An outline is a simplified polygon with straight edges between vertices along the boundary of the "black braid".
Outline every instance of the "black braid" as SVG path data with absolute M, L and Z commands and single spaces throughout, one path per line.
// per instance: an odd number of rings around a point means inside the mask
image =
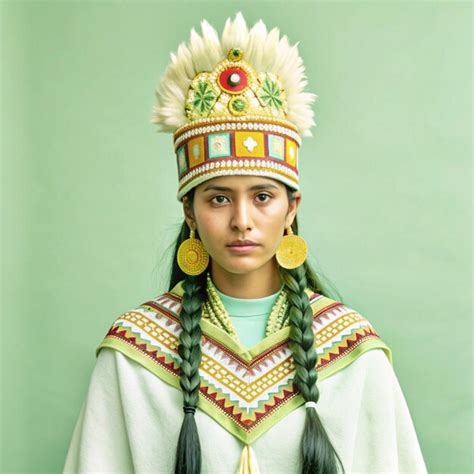
M 294 383 L 306 401 L 318 402 L 319 397 L 319 390 L 316 383 L 318 376 L 316 368 L 318 359 L 314 339 L 314 333 L 312 328 L 313 314 L 308 296 L 305 291 L 307 284 L 305 269 L 303 265 L 291 270 L 281 268 L 281 274 L 288 296 L 289 308 L 288 313 L 290 328 L 289 345 L 292 352 L 296 368 Z M 339 463 L 344 474 L 345 470 L 336 451 L 332 445 L 315 408 L 309 407 L 306 410 L 306 421 L 301 444 L 302 474 L 334 474 L 338 472 L 337 463 Z
M 201 307 L 205 293 L 205 288 L 202 276 L 196 277 L 187 275 L 183 281 L 184 294 L 182 300 L 182 308 L 180 314 L 180 319 L 182 330 L 179 337 L 178 353 L 182 359 L 181 368 L 180 385 L 183 395 L 183 403 L 184 417 L 177 446 L 175 466 L 175 474 L 199 474 L 201 470 L 201 450 L 199 436 L 194 416 L 199 399 L 199 391 L 201 379 L 199 373 L 199 368 L 201 360 L 201 340 L 202 332 L 199 324 L 201 317 Z

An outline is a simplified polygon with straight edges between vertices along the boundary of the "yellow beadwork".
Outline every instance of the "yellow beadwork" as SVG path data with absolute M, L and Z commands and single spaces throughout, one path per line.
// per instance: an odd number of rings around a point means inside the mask
M 249 64 L 243 60 L 244 52 L 237 48 L 232 48 L 225 59 L 217 64 L 212 72 L 204 71 L 197 74 L 192 80 L 186 96 L 184 110 L 188 119 L 193 122 L 203 118 L 224 118 L 235 115 L 239 116 L 240 112 L 230 107 L 230 100 L 234 94 L 246 100 L 245 116 L 255 115 L 259 117 L 267 117 L 287 119 L 288 109 L 286 92 L 279 78 L 276 74 L 264 71 L 258 72 Z M 245 76 L 246 86 L 235 90 L 223 87 L 219 80 L 221 74 L 229 69 L 238 70 Z M 234 57 L 234 51 L 239 53 Z
M 202 317 L 208 320 L 213 324 L 226 332 L 235 340 L 240 342 L 239 338 L 236 332 L 228 313 L 223 304 L 208 272 L 207 277 L 207 290 L 208 300 L 203 304 L 202 313 Z M 288 297 L 286 291 L 282 290 L 279 295 L 273 306 L 266 325 L 265 336 L 269 336 L 283 327 L 288 326 L 290 320 L 286 319 L 284 323 L 282 323 L 288 307 Z

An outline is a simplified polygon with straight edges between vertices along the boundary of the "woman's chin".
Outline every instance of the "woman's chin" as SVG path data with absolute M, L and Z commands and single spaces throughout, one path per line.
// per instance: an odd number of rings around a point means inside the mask
M 229 273 L 238 274 L 244 274 L 252 272 L 258 270 L 268 262 L 248 256 L 241 256 L 239 257 L 234 257 L 223 262 L 216 262 L 223 270 Z

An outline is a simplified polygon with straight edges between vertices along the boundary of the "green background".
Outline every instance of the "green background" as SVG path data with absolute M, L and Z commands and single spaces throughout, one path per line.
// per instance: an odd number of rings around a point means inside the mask
M 471 472 L 472 413 L 471 132 L 471 4 L 458 2 L 129 2 L 5 1 L 1 4 L 2 216 L 2 472 L 60 472 L 95 360 L 94 351 L 117 316 L 164 291 L 170 255 L 168 251 L 183 215 L 176 197 L 177 175 L 171 135 L 159 134 L 150 122 L 155 86 L 179 43 L 188 40 L 191 26 L 200 30 L 200 19 L 207 18 L 220 34 L 226 18 L 241 10 L 250 26 L 261 17 L 270 29 L 277 25 L 298 46 L 307 68 L 309 89 L 320 96 L 314 106 L 317 124 L 313 138 L 305 138 L 301 151 L 301 180 L 303 200 L 299 215 L 301 230 L 311 249 L 313 261 L 349 306 L 366 316 L 393 352 L 395 369 L 406 398 L 430 472 Z

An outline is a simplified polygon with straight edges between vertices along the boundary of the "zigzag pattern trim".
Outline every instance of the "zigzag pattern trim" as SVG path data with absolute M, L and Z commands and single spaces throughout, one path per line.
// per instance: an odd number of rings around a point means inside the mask
M 199 372 L 201 376 L 200 407 L 234 435 L 246 443 L 252 442 L 287 414 L 304 403 L 304 399 L 293 384 L 295 365 L 289 345 L 289 327 L 284 328 L 268 337 L 252 348 L 248 349 L 236 343 L 222 330 L 214 326 L 208 320 L 202 320 L 202 358 Z M 177 351 L 181 329 L 179 319 L 181 296 L 169 292 L 126 312 L 117 318 L 96 350 L 96 356 L 102 348 L 107 347 L 120 351 L 141 364 L 163 380 L 179 389 L 180 365 L 181 359 Z M 318 358 L 317 368 L 319 381 L 342 369 L 367 350 L 375 348 L 382 348 L 392 363 L 391 352 L 368 321 L 357 312 L 341 303 L 318 294 L 311 294 L 310 301 L 314 316 L 313 327 Z

